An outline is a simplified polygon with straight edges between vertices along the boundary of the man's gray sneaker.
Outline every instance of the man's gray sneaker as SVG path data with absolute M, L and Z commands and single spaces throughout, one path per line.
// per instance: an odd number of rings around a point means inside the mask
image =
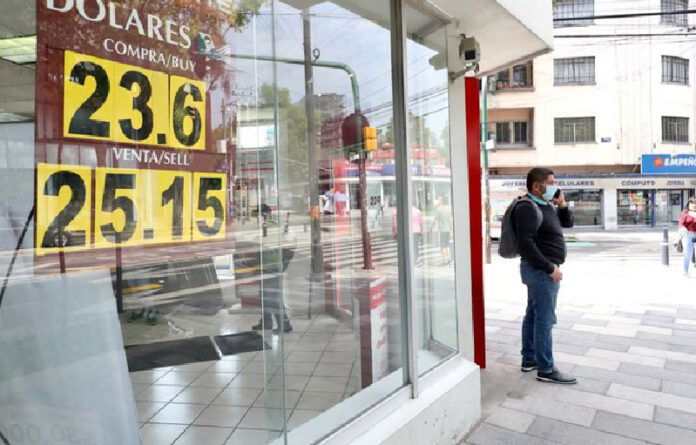
M 523 361 L 521 365 L 521 371 L 524 372 L 529 372 L 537 369 L 538 365 L 536 361 L 526 362 Z
M 577 378 L 561 373 L 555 367 L 552 371 L 544 373 L 538 371 L 536 379 L 539 381 L 559 384 L 577 384 Z

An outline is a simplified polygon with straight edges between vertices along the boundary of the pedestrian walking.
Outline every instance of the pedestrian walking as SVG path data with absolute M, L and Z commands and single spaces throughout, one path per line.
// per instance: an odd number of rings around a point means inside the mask
M 436 201 L 435 218 L 439 234 L 439 246 L 441 250 L 442 258 L 442 265 L 444 266 L 448 265 L 452 262 L 450 248 L 450 237 L 453 226 L 451 207 L 447 203 L 443 196 L 438 196 Z
M 537 381 L 565 384 L 576 384 L 576 378 L 561 373 L 555 368 L 552 349 L 552 329 L 557 320 L 555 312 L 560 283 L 563 277 L 560 267 L 565 261 L 567 252 L 562 227 L 568 228 L 573 226 L 573 216 L 562 193 L 555 184 L 554 172 L 545 168 L 534 168 L 528 172 L 526 182 L 528 199 L 520 199 L 514 208 L 512 219 L 521 258 L 520 269 L 522 281 L 528 290 L 527 307 L 522 326 L 522 361 L 521 370 L 526 373 L 537 369 Z
M 414 259 L 417 266 L 422 266 L 422 259 L 420 255 L 420 245 L 423 235 L 423 215 L 419 208 L 412 204 L 411 213 L 411 221 L 413 237 L 413 243 Z M 393 237 L 396 238 L 397 234 L 397 211 L 395 209 L 392 215 L 392 221 Z
M 689 266 L 694 253 L 694 242 L 696 239 L 696 197 L 691 197 L 688 202 L 687 208 L 682 211 L 679 220 L 679 229 L 682 235 L 682 242 L 684 258 L 683 261 L 684 275 L 689 276 Z

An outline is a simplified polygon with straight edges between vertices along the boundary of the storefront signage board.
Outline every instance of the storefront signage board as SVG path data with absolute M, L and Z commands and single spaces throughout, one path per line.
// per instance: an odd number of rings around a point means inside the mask
M 39 0 L 37 13 L 36 138 L 35 246 L 38 263 L 59 253 L 68 256 L 70 264 L 96 266 L 113 263 L 113 255 L 93 254 L 107 248 L 124 247 L 123 264 L 145 263 L 145 257 L 169 260 L 192 255 L 189 249 L 166 249 L 175 245 L 209 243 L 202 248 L 208 256 L 229 251 L 228 220 L 231 154 L 214 139 L 212 110 L 219 110 L 229 94 L 221 85 L 231 83 L 231 74 L 219 57 L 211 56 L 222 45 L 224 32 L 230 28 L 229 15 L 208 2 L 175 1 L 161 2 L 124 1 Z
M 689 174 L 696 175 L 696 155 L 690 154 L 671 155 L 653 154 L 643 154 L 641 160 L 641 174 L 663 174 L 680 175 Z

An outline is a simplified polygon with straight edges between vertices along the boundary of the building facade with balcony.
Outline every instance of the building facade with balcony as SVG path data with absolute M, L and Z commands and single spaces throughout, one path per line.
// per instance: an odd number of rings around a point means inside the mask
M 620 226 L 673 224 L 689 196 L 693 195 L 695 185 L 690 177 L 647 177 L 641 169 L 641 157 L 646 154 L 679 155 L 694 153 L 694 109 L 695 105 L 694 70 L 696 50 L 685 35 L 696 21 L 696 16 L 678 12 L 694 6 L 694 2 L 683 0 L 643 0 L 627 2 L 616 0 L 567 0 L 557 3 L 554 13 L 554 51 L 529 61 L 519 62 L 488 78 L 488 153 L 494 224 L 511 195 L 519 193 L 519 186 L 510 185 L 533 166 L 548 166 L 565 180 L 566 194 L 575 206 L 580 225 L 602 226 L 611 230 Z M 621 15 L 616 18 L 601 18 L 608 15 Z

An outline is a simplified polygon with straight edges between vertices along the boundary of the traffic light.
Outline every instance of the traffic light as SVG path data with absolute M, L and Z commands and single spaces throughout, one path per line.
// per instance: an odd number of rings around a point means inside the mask
M 377 133 L 377 127 L 363 127 L 363 132 L 364 148 L 366 151 L 370 151 L 377 150 L 378 146 Z
M 364 145 L 364 133 L 363 129 L 369 127 L 369 123 L 366 117 L 360 113 L 354 112 L 345 118 L 341 126 L 341 132 L 343 147 L 346 153 L 346 157 L 350 159 L 357 155 L 362 155 L 366 148 Z

